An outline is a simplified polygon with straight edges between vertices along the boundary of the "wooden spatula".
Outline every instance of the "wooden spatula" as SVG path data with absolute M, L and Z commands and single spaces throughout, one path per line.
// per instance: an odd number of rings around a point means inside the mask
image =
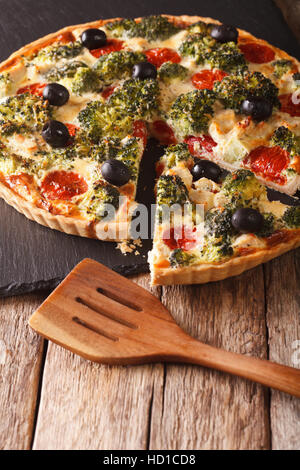
M 177 325 L 169 312 L 158 299 L 146 290 L 97 262 L 90 259 L 86 259 L 77 265 L 31 317 L 29 321 L 31 327 L 46 338 L 91 361 L 108 364 L 140 364 L 159 361 L 192 363 L 224 371 L 300 397 L 300 370 L 267 361 L 229 352 L 201 343 L 187 334 Z

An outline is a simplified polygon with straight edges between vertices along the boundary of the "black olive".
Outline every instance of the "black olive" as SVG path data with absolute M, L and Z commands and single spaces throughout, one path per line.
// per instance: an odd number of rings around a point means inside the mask
M 90 50 L 96 49 L 105 46 L 107 42 L 107 38 L 105 32 L 102 30 L 94 28 L 92 28 L 85 30 L 81 35 L 81 41 L 84 47 L 88 48 Z
M 231 41 L 236 43 L 238 38 L 238 31 L 234 26 L 222 24 L 221 25 L 217 25 L 213 26 L 210 33 L 212 38 L 222 43 L 231 42 Z
M 102 175 L 105 180 L 109 183 L 116 186 L 122 186 L 128 182 L 131 178 L 131 174 L 128 168 L 122 161 L 114 159 L 110 159 L 103 163 L 101 170 Z
M 45 123 L 42 130 L 42 137 L 47 143 L 53 147 L 65 147 L 70 139 L 70 135 L 68 129 L 61 121 L 52 120 Z
M 157 76 L 157 70 L 155 66 L 149 62 L 143 62 L 136 64 L 133 66 L 132 75 L 133 78 L 144 79 L 151 79 L 149 78 L 155 79 Z
M 205 177 L 214 181 L 215 182 L 219 182 L 222 172 L 221 168 L 216 164 L 213 162 L 206 160 L 197 160 L 194 165 L 191 171 L 193 177 L 193 181 L 196 181 L 203 177 Z
M 241 107 L 241 113 L 252 116 L 254 120 L 259 121 L 266 120 L 271 116 L 273 107 L 271 103 L 267 100 L 265 98 L 252 96 L 254 97 L 249 97 L 242 102 Z
M 68 91 L 63 85 L 56 83 L 51 83 L 47 85 L 46 86 L 43 91 L 43 98 L 49 101 L 50 105 L 58 106 L 62 106 L 63 105 L 69 100 L 69 96 L 70 96 Z
M 238 208 L 234 213 L 231 220 L 233 227 L 238 231 L 242 233 L 246 233 L 250 232 L 253 233 L 258 232 L 262 229 L 264 222 L 264 218 L 260 212 L 254 209 L 248 208 Z

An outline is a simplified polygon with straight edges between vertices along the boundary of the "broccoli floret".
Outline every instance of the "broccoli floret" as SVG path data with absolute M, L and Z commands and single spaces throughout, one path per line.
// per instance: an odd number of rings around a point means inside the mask
M 179 48 L 180 54 L 183 56 L 190 56 L 194 58 L 197 63 L 200 63 L 205 54 L 206 48 L 210 44 L 214 44 L 213 38 L 209 37 L 201 33 L 196 34 L 188 35 Z
M 116 154 L 116 159 L 120 160 L 129 167 L 131 178 L 132 179 L 136 180 L 138 176 L 138 168 L 140 153 L 140 149 L 138 139 L 134 138 L 130 138 L 123 144 Z
M 289 152 L 291 157 L 295 156 L 300 154 L 300 137 L 298 137 L 290 130 L 284 126 L 281 126 L 275 130 L 271 138 L 271 143 L 275 146 L 279 146 Z
M 177 27 L 165 17 L 159 15 L 157 16 L 151 16 L 142 18 L 138 23 L 131 19 L 124 19 L 112 22 L 106 24 L 106 28 L 112 36 L 117 37 L 131 38 L 134 37 L 141 37 L 145 38 L 149 41 L 162 40 L 167 39 L 171 36 L 179 31 L 179 28 Z
M 215 47 L 210 54 L 208 51 L 203 63 L 209 63 L 212 68 L 218 68 L 225 71 L 230 72 L 239 72 L 246 71 L 247 68 L 243 54 L 239 50 L 237 45 L 233 42 L 223 44 L 217 43 Z
M 49 81 L 57 82 L 61 80 L 67 79 L 70 84 L 70 87 L 74 94 L 80 95 L 83 93 L 93 91 L 95 92 L 102 89 L 102 85 L 98 77 L 97 73 L 93 70 L 86 64 L 80 61 L 74 61 L 70 63 L 66 64 L 59 67 L 55 67 L 51 69 L 45 74 L 45 78 Z
M 94 149 L 100 146 L 93 144 L 86 134 L 82 129 L 78 129 L 75 135 L 72 140 L 72 144 L 65 147 L 56 148 L 52 148 L 50 153 L 46 153 L 43 149 L 42 153 L 47 155 L 47 158 L 51 158 L 53 154 L 54 158 L 64 162 L 69 162 L 74 161 L 76 157 L 81 158 L 88 158 L 92 153 Z M 41 152 L 39 152 L 39 160 L 40 156 Z M 96 162 L 98 160 L 95 158 Z
M 231 220 L 234 210 L 232 207 L 226 207 L 224 210 L 212 209 L 206 212 L 204 222 L 205 226 L 205 230 L 207 234 L 205 238 L 204 249 L 204 255 L 210 259 L 213 258 L 216 260 L 221 257 L 230 256 L 233 254 L 232 243 L 232 237 L 235 233 L 235 230 L 232 225 Z
M 138 35 L 148 40 L 149 41 L 164 40 L 177 33 L 180 29 L 175 24 L 171 22 L 165 17 L 158 15 L 157 16 L 153 15 L 153 16 L 144 17 L 138 24 Z
M 196 133 L 207 131 L 208 124 L 213 114 L 213 109 L 212 107 L 216 99 L 214 91 L 205 89 L 203 90 L 196 90 L 179 96 L 171 106 L 168 117 L 170 121 L 171 125 L 178 134 L 183 137 L 189 135 L 193 135 Z
M 251 73 L 246 73 L 244 77 L 245 83 L 246 88 L 248 92 L 248 94 L 257 96 L 262 97 L 269 101 L 274 107 L 280 108 L 280 102 L 278 98 L 278 93 L 279 91 L 272 81 L 259 72 L 255 72 Z
M 260 237 L 267 237 L 271 235 L 274 231 L 275 218 L 273 214 L 269 213 L 267 214 L 263 214 L 264 220 L 263 225 L 260 231 L 254 234 Z
M 119 200 L 120 194 L 117 188 L 105 182 L 100 181 L 94 183 L 92 193 L 87 196 L 83 201 L 82 205 L 86 207 L 87 214 L 92 216 L 96 220 L 100 220 L 104 217 L 107 217 L 107 214 L 110 213 L 107 205 L 112 206 L 117 211 L 119 207 Z
M 272 64 L 274 67 L 274 76 L 279 79 L 286 73 L 291 70 L 293 66 L 293 62 L 290 60 L 285 59 L 281 59 L 281 60 L 274 61 Z
M 187 252 L 181 249 L 176 249 L 171 252 L 171 253 L 169 257 L 169 261 L 172 268 L 176 268 L 190 265 L 196 262 L 196 256 L 192 253 Z
M 103 139 L 96 142 L 91 140 L 87 132 L 83 129 L 78 129 L 71 145 L 62 148 L 52 149 L 50 153 L 58 155 L 64 160 L 74 160 L 74 157 L 78 158 L 91 160 L 101 164 L 108 159 L 115 158 L 121 150 L 123 145 L 122 141 L 118 138 L 114 137 L 112 138 L 106 137 Z
M 110 96 L 108 100 L 108 104 L 118 110 L 137 119 L 145 119 L 151 116 L 153 112 L 157 109 L 158 103 L 159 88 L 157 80 L 153 79 L 139 80 L 141 79 L 129 79 L 124 82 L 122 87 L 116 89 Z
M 214 90 L 217 96 L 222 102 L 225 107 L 233 109 L 237 112 L 240 112 L 242 102 L 249 96 L 256 96 L 265 98 L 274 106 L 280 108 L 280 103 L 278 97 L 278 88 L 274 85 L 272 81 L 259 72 L 252 72 L 254 73 L 249 73 L 225 76 L 222 81 L 215 82 L 214 86 Z
M 53 149 L 49 152 L 39 150 L 36 154 L 31 166 L 36 175 L 40 169 L 43 170 L 56 164 L 68 170 L 73 168 L 75 158 L 79 158 L 95 164 L 94 167 L 96 172 L 99 171 L 99 165 L 109 159 L 118 159 L 123 161 L 129 168 L 133 179 L 137 180 L 137 169 L 140 156 L 140 149 L 138 139 L 134 138 L 130 138 L 123 140 L 116 138 L 105 138 L 94 144 L 82 129 L 76 132 L 72 145 L 66 147 Z
M 255 205 L 256 201 L 262 194 L 266 192 L 265 187 L 257 180 L 252 172 L 248 170 L 240 170 L 232 174 L 228 174 L 225 179 L 222 186 L 221 190 L 230 200 L 230 202 L 233 207 L 244 206 L 251 204 L 251 206 Z
M 188 36 L 184 42 L 180 46 L 179 50 L 182 56 L 190 56 L 194 58 L 197 64 L 202 65 L 208 64 L 213 68 L 217 68 L 229 72 L 239 72 L 247 70 L 246 62 L 244 56 L 240 51 L 237 45 L 233 42 L 222 43 L 218 42 L 210 36 L 201 33 Z
M 131 79 L 124 82 L 123 86 L 116 89 L 105 103 L 98 101 L 90 102 L 78 115 L 78 120 L 90 139 L 97 143 L 103 136 L 123 138 L 132 131 L 132 125 L 134 120 L 148 118 L 157 107 L 157 99 L 159 90 L 157 81 L 149 79 L 145 80 Z
M 89 68 L 88 65 L 81 61 L 72 61 L 74 62 L 67 63 L 60 66 L 51 68 L 49 71 L 44 74 L 46 80 L 52 82 L 56 82 L 62 79 L 67 78 L 73 78 L 79 69 L 84 68 Z
M 131 131 L 132 123 L 132 118 L 123 110 L 118 109 L 105 103 L 98 101 L 94 101 L 87 104 L 85 108 L 78 113 L 78 120 L 85 131 L 89 139 L 94 143 L 98 143 L 104 137 L 116 137 L 123 138 Z
M 232 235 L 236 232 L 232 225 L 231 220 L 234 210 L 228 207 L 223 210 L 216 209 L 212 209 L 206 212 L 205 217 L 205 224 L 206 232 L 213 237 L 218 238 L 229 235 Z
M 0 104 L 0 125 L 2 134 L 9 135 L 15 132 L 40 131 L 45 123 L 47 121 L 52 117 L 52 108 L 48 102 L 39 97 L 28 93 L 25 93 L 10 97 Z
M 79 68 L 74 76 L 72 81 L 71 88 L 72 92 L 78 95 L 82 95 L 83 93 L 100 91 L 102 89 L 102 85 L 95 71 L 89 68 Z
M 178 143 L 180 144 L 171 145 L 166 149 L 164 157 L 168 158 L 167 159 L 167 167 L 170 168 L 177 166 L 179 162 L 185 162 L 186 164 L 190 161 L 193 161 L 193 158 L 189 151 L 188 146 L 186 143 Z
M 45 170 L 51 169 L 55 166 L 65 170 L 70 171 L 74 169 L 74 165 L 75 155 L 66 151 L 66 148 L 62 148 L 60 149 L 52 149 L 51 151 L 37 150 L 34 155 L 35 159 L 24 159 L 23 166 L 24 168 L 27 167 L 25 171 L 29 174 L 35 175 L 39 178 L 43 177 Z
M 163 81 L 163 82 L 167 84 L 174 80 L 183 80 L 187 77 L 188 73 L 188 69 L 185 67 L 177 63 L 167 62 L 166 62 L 159 68 L 158 75 L 159 79 Z
M 116 158 L 122 151 L 123 145 L 121 139 L 117 138 L 104 138 L 97 144 L 82 145 L 81 140 L 75 144 L 75 148 L 76 154 L 83 157 L 86 156 L 99 163 L 103 163 L 104 161 L 109 159 Z M 87 143 L 90 142 L 89 139 L 84 139 Z M 83 149 L 85 153 L 80 153 Z
M 275 130 L 271 138 L 271 143 L 275 146 L 280 146 L 289 152 L 291 151 L 295 143 L 295 136 L 292 131 L 291 131 L 287 128 L 285 126 L 281 126 Z
M 120 19 L 122 20 L 107 23 L 105 26 L 106 28 L 109 32 L 111 36 L 119 38 L 121 37 L 126 38 L 131 38 L 137 36 L 138 36 L 138 32 L 137 23 L 132 19 Z
M 229 237 L 221 237 L 216 239 L 211 236 L 207 237 L 204 237 L 204 243 L 203 248 L 201 253 L 201 257 L 207 262 L 212 263 L 222 261 L 226 258 L 232 256 L 234 252 L 232 246 L 232 239 Z
M 5 122 L 1 120 L 0 121 L 0 132 L 1 136 L 6 137 L 8 137 L 16 133 L 20 134 L 24 134 L 26 133 L 30 130 L 27 124 L 25 123 L 19 123 L 7 121 Z
M 284 213 L 282 219 L 286 226 L 289 228 L 295 229 L 300 228 L 300 206 L 293 206 L 288 208 L 287 208 Z
M 66 44 L 54 44 L 46 47 L 42 49 L 35 55 L 34 59 L 38 60 L 47 61 L 57 61 L 61 59 L 69 59 L 78 56 L 82 51 L 83 47 L 80 41 L 71 42 Z
M 3 174 L 8 175 L 12 174 L 25 172 L 28 173 L 27 167 L 25 170 L 25 165 L 28 166 L 28 164 L 29 158 L 25 159 L 17 155 L 12 153 L 5 148 L 3 144 L 1 145 L 0 154 L 0 170 Z
M 78 140 L 76 138 L 75 143 L 69 151 L 70 156 L 75 153 L 78 158 L 87 158 L 102 164 L 105 160 L 112 159 L 120 160 L 128 166 L 133 179 L 137 179 L 138 173 L 138 166 L 140 155 L 140 148 L 138 139 L 134 137 L 123 140 L 116 138 L 108 138 L 106 137 L 97 144 L 93 144 L 89 143 L 89 140 L 83 137 Z M 68 151 L 65 147 L 64 151 Z
M 175 204 L 183 205 L 184 203 L 188 201 L 188 192 L 186 187 L 184 183 L 181 178 L 177 175 L 163 175 L 158 179 L 157 186 L 157 204 L 161 206 L 162 205 L 171 206 Z
M 191 24 L 193 25 L 188 26 L 187 31 L 188 29 L 189 33 L 194 34 L 200 33 L 205 35 L 206 36 L 210 35 L 210 32 L 214 24 L 210 23 L 206 23 L 202 21 L 198 21 L 198 22 Z
M 59 166 L 60 169 L 64 169 L 68 171 L 74 169 L 73 162 L 74 158 L 69 160 L 63 158 L 59 153 L 55 151 L 50 152 L 39 150 L 34 153 L 34 158 L 25 157 L 11 153 L 11 151 L 8 151 L 7 156 L 7 165 L 5 169 L 5 175 L 19 173 L 17 174 L 25 173 L 36 177 L 42 179 L 44 176 L 46 171 L 53 168 L 55 166 Z
M 140 52 L 122 51 L 118 51 L 108 54 L 104 55 L 98 59 L 93 68 L 98 75 L 101 80 L 107 84 L 111 83 L 113 80 L 118 79 L 128 78 L 131 74 L 133 66 L 140 62 L 146 61 L 146 56 Z

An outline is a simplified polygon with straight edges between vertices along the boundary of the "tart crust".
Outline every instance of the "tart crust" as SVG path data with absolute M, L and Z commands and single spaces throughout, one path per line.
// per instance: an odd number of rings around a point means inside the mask
M 298 230 L 291 230 L 289 236 L 289 241 L 281 242 L 270 248 L 260 250 L 250 254 L 235 257 L 222 263 L 216 264 L 208 263 L 177 268 L 163 268 L 157 267 L 150 261 L 151 283 L 153 285 L 193 284 L 199 284 L 221 280 L 229 277 L 236 276 L 246 271 L 283 254 L 290 250 L 300 246 L 300 229 Z
M 230 275 L 234 275 L 268 260 L 300 244 L 298 238 L 288 244 L 281 247 L 248 257 L 235 258 L 219 266 L 211 265 L 206 265 L 199 267 L 184 268 L 174 271 L 162 270 L 155 270 L 153 277 L 154 284 L 160 282 L 164 284 L 206 282 L 212 280 L 222 279 Z M 89 221 L 61 215 L 54 215 L 46 210 L 37 207 L 0 182 L 0 196 L 10 205 L 30 219 L 50 228 L 70 234 L 93 238 L 104 239 L 101 235 L 103 227 L 100 222 L 94 224 Z M 118 20 L 122 18 L 111 18 L 113 19 L 100 20 L 83 24 L 68 26 L 44 37 L 28 44 L 12 54 L 9 58 L 0 64 L 0 72 L 14 68 L 18 63 L 18 59 L 52 43 L 62 34 L 69 33 L 78 28 L 100 27 L 111 21 Z M 241 40 L 252 40 L 258 43 L 269 46 L 283 58 L 292 59 L 299 64 L 297 60 L 280 49 L 273 46 L 266 41 L 258 38 L 243 30 L 239 29 Z M 191 24 L 199 21 L 210 22 L 220 24 L 220 22 L 209 17 L 162 15 L 177 23 Z M 125 238 L 124 233 L 128 234 L 129 222 L 123 222 L 116 227 L 120 235 L 112 239 L 118 241 Z M 106 223 L 107 230 L 114 230 L 116 222 Z M 105 238 L 106 241 L 111 241 L 111 238 Z

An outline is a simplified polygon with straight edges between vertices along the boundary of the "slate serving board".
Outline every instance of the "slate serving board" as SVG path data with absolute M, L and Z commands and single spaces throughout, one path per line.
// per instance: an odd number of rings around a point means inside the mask
M 281 13 L 271 0 L 198 0 L 194 1 L 164 0 L 139 1 L 135 0 L 114 0 L 109 2 L 101 0 L 63 0 L 59 1 L 47 0 L 0 0 L 0 61 L 4 60 L 10 54 L 22 46 L 49 33 L 68 25 L 92 21 L 99 18 L 124 17 L 135 17 L 161 13 L 208 16 L 247 30 L 257 36 L 263 38 L 294 56 L 299 57 L 299 45 L 284 21 Z M 103 242 L 67 235 L 41 226 L 27 219 L 12 208 L 0 200 L 0 296 L 13 295 L 40 289 L 53 289 L 77 263 L 85 257 L 89 257 L 99 261 L 123 274 L 130 274 L 148 271 L 146 254 L 151 247 L 151 239 L 143 242 L 140 256 L 131 255 L 123 256 L 113 243 Z M 138 190 L 138 201 L 149 204 L 153 203 L 154 161 L 162 154 L 162 148 L 151 140 L 143 159 L 141 175 Z

